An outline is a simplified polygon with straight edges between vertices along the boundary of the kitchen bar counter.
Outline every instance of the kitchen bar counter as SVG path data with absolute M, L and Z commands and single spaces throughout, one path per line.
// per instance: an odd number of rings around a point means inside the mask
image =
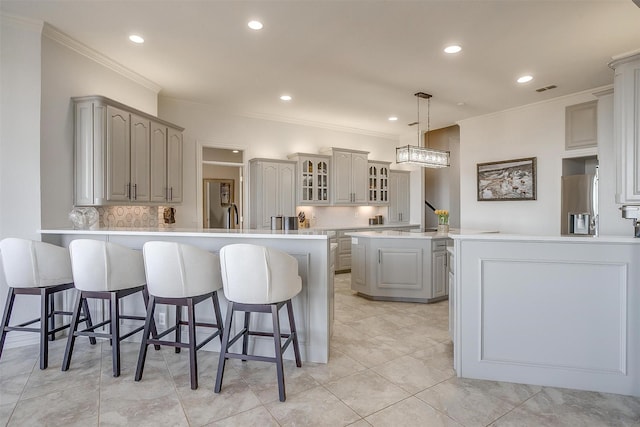
M 295 231 L 200 229 L 147 228 L 107 228 L 92 230 L 76 230 L 70 229 L 40 230 L 43 241 L 67 247 L 73 239 L 98 239 L 112 242 L 140 250 L 145 242 L 153 240 L 171 241 L 189 244 L 217 253 L 224 245 L 236 243 L 249 243 L 276 248 L 288 253 L 297 259 L 302 283 L 302 291 L 293 299 L 293 303 L 298 331 L 302 358 L 306 361 L 324 363 L 328 362 L 330 323 L 330 310 L 333 306 L 333 294 L 330 273 L 330 237 L 318 231 L 303 230 Z M 251 350 L 260 355 L 273 355 L 273 340 L 262 337 L 254 337 Z M 128 310 L 137 315 L 144 315 L 145 309 L 141 301 L 129 301 L 125 298 L 123 311 Z M 208 307 L 203 307 L 203 321 L 213 321 L 213 311 Z M 219 340 L 213 340 L 204 347 L 206 350 L 219 351 Z M 223 317 L 226 312 L 227 302 L 223 295 L 219 295 Z M 165 311 L 168 326 L 173 323 L 173 310 Z M 91 307 L 92 312 L 97 312 L 99 318 L 103 307 L 96 305 Z M 288 358 L 294 358 L 290 347 L 284 355 Z M 284 312 L 281 322 L 284 328 L 288 323 Z M 259 316 L 252 316 L 252 321 L 267 321 Z M 128 327 L 125 323 L 123 330 Z M 64 302 L 70 305 L 71 301 Z

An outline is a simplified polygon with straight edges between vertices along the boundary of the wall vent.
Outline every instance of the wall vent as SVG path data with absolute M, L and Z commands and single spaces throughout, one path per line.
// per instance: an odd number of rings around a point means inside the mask
M 536 92 L 545 92 L 543 91 L 554 89 L 558 87 L 555 85 L 550 85 L 548 86 L 537 89 L 536 88 Z

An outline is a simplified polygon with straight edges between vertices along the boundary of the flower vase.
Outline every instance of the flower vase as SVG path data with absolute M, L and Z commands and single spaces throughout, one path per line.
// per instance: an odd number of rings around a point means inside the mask
M 448 233 L 449 231 L 448 216 L 444 215 L 438 215 L 438 223 L 437 232 L 440 233 Z

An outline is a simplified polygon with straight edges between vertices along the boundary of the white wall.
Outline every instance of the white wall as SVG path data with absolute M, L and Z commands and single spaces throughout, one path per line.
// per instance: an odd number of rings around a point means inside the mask
M 0 95 L 1 120 L 0 135 L 0 237 L 22 237 L 39 240 L 38 230 L 41 222 L 40 185 L 40 137 L 41 37 L 42 23 L 30 22 L 2 15 L 0 29 L 0 62 L 1 66 Z M 5 292 L 1 291 L 1 298 L 5 297 Z
M 465 228 L 497 230 L 501 232 L 540 235 L 558 235 L 560 231 L 560 221 L 562 158 L 573 157 L 588 154 L 595 154 L 597 150 L 565 150 L 565 106 L 595 100 L 594 90 L 558 98 L 505 111 L 461 121 L 460 160 L 460 199 L 461 227 Z M 537 157 L 537 201 L 477 201 L 477 182 L 476 173 L 477 163 L 514 159 L 525 157 Z M 601 164 L 601 168 L 613 166 Z
M 157 111 L 157 92 L 134 81 L 53 39 L 45 32 L 42 41 L 42 88 L 41 155 L 42 221 L 42 228 L 66 227 L 70 225 L 68 214 L 73 206 L 73 150 L 74 114 L 71 96 L 102 95 L 151 114 L 155 115 Z
M 395 161 L 395 151 L 398 141 L 394 139 L 301 125 L 231 115 L 211 106 L 169 98 L 159 97 L 159 116 L 184 127 L 184 196 L 182 205 L 176 208 L 176 227 L 198 227 L 197 213 L 199 208 L 197 204 L 198 186 L 196 181 L 197 159 L 197 143 L 228 148 L 237 148 L 243 150 L 245 162 L 252 158 L 263 158 L 286 159 L 288 154 L 297 152 L 318 153 L 324 148 L 337 147 L 368 151 L 370 160 Z M 247 199 L 245 199 L 245 215 L 249 212 Z

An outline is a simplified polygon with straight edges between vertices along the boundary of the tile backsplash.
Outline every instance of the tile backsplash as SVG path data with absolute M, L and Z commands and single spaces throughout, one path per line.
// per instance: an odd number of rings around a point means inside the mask
M 102 206 L 97 208 L 99 215 L 99 227 L 130 227 L 134 228 L 143 227 L 169 227 L 173 224 L 165 224 L 163 215 L 164 213 L 164 207 L 160 206 Z

